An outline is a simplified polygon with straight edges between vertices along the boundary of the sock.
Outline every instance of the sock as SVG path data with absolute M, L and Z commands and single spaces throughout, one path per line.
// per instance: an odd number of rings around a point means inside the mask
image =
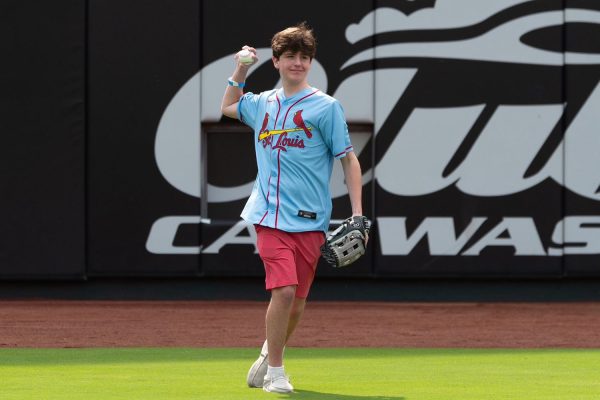
M 284 368 L 284 366 L 278 367 L 273 367 L 269 365 L 268 367 L 267 376 L 274 377 L 281 376 L 285 375 Z

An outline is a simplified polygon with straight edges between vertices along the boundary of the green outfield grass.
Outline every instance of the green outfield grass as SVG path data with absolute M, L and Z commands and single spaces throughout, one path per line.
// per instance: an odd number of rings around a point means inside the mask
M 258 399 L 383 400 L 486 400 L 499 399 L 542 400 L 563 399 L 574 400 L 600 400 L 600 350 L 502 350 L 456 349 L 310 349 L 294 348 L 286 350 L 286 368 L 296 388 L 296 393 L 285 395 L 265 393 L 259 389 L 250 389 L 245 386 L 245 376 L 258 351 L 251 349 L 122 348 L 118 349 L 0 349 L 0 400 L 94 399 L 103 400 L 124 399 L 200 399 L 227 400 Z

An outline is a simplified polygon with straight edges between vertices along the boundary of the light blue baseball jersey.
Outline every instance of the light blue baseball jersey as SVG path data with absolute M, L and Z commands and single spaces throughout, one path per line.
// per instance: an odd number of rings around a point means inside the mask
M 242 96 L 238 105 L 238 119 L 253 129 L 258 173 L 252 192 L 241 215 L 244 221 L 290 232 L 317 231 L 328 232 L 332 206 L 329 185 L 334 159 L 343 157 L 353 149 L 342 107 L 338 101 L 315 88 L 308 88 L 286 98 L 282 89 L 263 92 L 259 94 L 247 93 Z

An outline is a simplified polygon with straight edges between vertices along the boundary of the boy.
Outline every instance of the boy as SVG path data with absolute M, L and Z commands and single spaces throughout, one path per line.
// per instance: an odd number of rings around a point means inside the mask
M 271 298 L 266 314 L 266 339 L 260 356 L 249 370 L 247 383 L 251 387 L 261 387 L 268 392 L 288 393 L 294 391 L 283 367 L 283 350 L 301 318 L 320 254 L 320 246 L 324 243 L 332 208 L 329 184 L 334 159 L 341 159 L 354 217 L 362 215 L 361 193 L 362 189 L 360 165 L 351 144 L 343 111 L 338 101 L 308 84 L 308 75 L 316 50 L 316 42 L 312 30 L 304 23 L 277 32 L 272 39 L 273 64 L 280 74 L 283 87 L 258 94 L 246 93 L 242 90 L 249 67 L 257 61 L 256 50 L 248 45 L 242 48 L 251 51 L 253 62 L 245 64 L 240 62 L 236 54 L 236 69 L 229 79 L 221 106 L 222 114 L 232 118 L 237 118 L 254 129 L 258 173 L 253 190 L 241 215 L 243 219 L 255 226 L 257 234 L 257 247 L 265 268 L 266 278 L 266 289 L 271 291 Z

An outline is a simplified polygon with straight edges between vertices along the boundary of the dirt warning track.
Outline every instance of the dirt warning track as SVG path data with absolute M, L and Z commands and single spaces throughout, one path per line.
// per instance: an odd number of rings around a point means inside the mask
M 600 303 L 450 303 L 328 302 L 309 302 L 301 324 L 289 345 L 300 347 L 421 347 L 436 348 L 459 347 L 495 348 L 559 348 L 563 347 L 600 348 Z M 60 301 L 29 300 L 25 301 L 0 301 L 0 347 L 160 347 L 258 347 L 264 336 L 264 313 L 268 303 L 253 301 Z

